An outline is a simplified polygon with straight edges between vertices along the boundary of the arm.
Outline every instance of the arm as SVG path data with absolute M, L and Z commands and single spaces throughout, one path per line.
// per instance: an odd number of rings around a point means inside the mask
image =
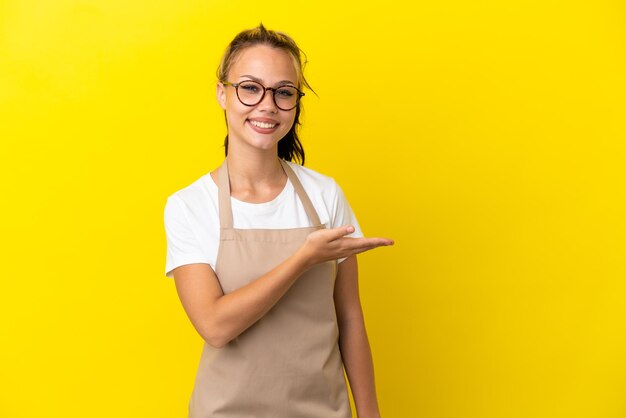
M 358 268 L 356 256 L 351 256 L 340 263 L 335 286 L 335 304 L 337 313 L 339 329 L 339 341 L 340 349 L 359 418 L 380 418 L 380 413 L 377 401 L 372 357 L 364 323 L 363 315 L 359 298 L 358 283 Z
M 393 241 L 381 238 L 350 238 L 344 236 L 353 232 L 354 228 L 350 226 L 320 230 L 311 233 L 299 250 L 269 272 L 227 295 L 223 294 L 216 275 L 208 264 L 187 264 L 174 269 L 174 275 L 177 291 L 182 304 L 195 329 L 207 343 L 215 347 L 222 347 L 236 337 L 266 314 L 288 290 L 301 274 L 317 263 L 352 255 L 383 245 L 391 245 Z
M 182 304 L 195 329 L 207 343 L 216 348 L 221 348 L 262 317 L 287 291 L 297 278 L 307 269 L 305 260 L 299 254 L 295 254 L 266 274 L 229 294 L 224 295 L 220 286 L 216 275 L 209 264 L 192 264 L 180 266 L 173 271 L 177 291 Z

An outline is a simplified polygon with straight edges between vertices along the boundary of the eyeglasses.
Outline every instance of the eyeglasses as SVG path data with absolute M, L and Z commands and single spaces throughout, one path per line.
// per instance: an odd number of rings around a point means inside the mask
M 239 83 L 233 83 L 222 81 L 222 84 L 235 87 L 237 96 L 240 102 L 247 106 L 254 106 L 260 103 L 263 99 L 267 91 L 271 91 L 274 103 L 280 110 L 287 111 L 294 109 L 298 104 L 301 97 L 306 95 L 295 87 L 287 85 L 274 88 L 270 87 L 266 87 L 259 83 L 254 81 L 247 80 Z

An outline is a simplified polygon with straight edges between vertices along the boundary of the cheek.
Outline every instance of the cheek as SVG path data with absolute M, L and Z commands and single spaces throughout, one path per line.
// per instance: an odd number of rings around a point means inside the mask
M 226 114 L 227 128 L 230 129 L 232 128 L 236 130 L 241 129 L 240 126 L 244 123 L 245 117 L 243 120 L 242 118 L 237 112 L 233 112 L 232 110 L 227 109 Z
M 227 120 L 233 123 L 242 122 L 246 119 L 249 112 L 249 109 L 239 103 L 233 103 L 232 101 L 227 103 L 225 111 L 227 116 Z
M 287 130 L 291 129 L 291 128 L 295 122 L 295 111 L 294 113 L 289 116 L 290 117 L 285 118 L 285 120 L 283 124 L 287 127 Z

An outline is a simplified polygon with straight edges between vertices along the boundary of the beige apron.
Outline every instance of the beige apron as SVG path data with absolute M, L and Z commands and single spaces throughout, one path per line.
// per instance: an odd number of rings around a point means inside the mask
M 204 344 L 193 391 L 189 404 L 189 418 L 352 418 L 338 343 L 338 328 L 333 296 L 337 265 L 336 260 L 315 265 L 299 277 L 280 300 L 258 321 L 221 349 Z M 324 228 L 310 200 L 294 172 L 284 160 L 278 159 L 299 197 L 313 226 L 287 229 L 234 229 L 226 158 L 218 170 L 220 241 L 216 264 L 216 274 L 225 295 L 263 275 L 294 253 L 302 244 L 309 233 Z

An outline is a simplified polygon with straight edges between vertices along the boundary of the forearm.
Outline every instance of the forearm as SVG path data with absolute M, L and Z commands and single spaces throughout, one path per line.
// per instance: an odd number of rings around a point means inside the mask
M 374 370 L 370 346 L 362 317 L 350 320 L 340 326 L 340 338 L 339 342 L 343 360 L 355 403 L 357 411 L 358 418 L 380 418 L 380 413 L 376 395 Z
M 244 286 L 219 298 L 215 304 L 214 310 L 211 314 L 212 322 L 211 328 L 218 334 L 218 345 L 222 346 L 238 336 L 244 331 L 264 316 L 280 299 L 295 282 L 310 266 L 307 260 L 301 252 L 298 251 L 267 273 Z

